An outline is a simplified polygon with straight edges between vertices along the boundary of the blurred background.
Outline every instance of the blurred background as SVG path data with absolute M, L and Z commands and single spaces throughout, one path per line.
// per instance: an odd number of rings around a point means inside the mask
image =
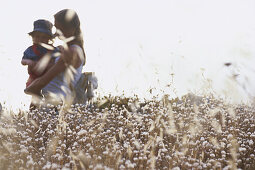
M 209 1 L 199 0 L 109 0 L 75 0 L 71 1 L 63 0 L 52 0 L 37 1 L 27 0 L 21 1 L 15 0 L 1 1 L 0 61 L 0 102 L 15 109 L 26 107 L 31 98 L 23 93 L 28 75 L 25 67 L 20 63 L 24 50 L 33 43 L 27 33 L 33 30 L 33 22 L 38 19 L 47 19 L 53 22 L 53 15 L 60 10 L 66 8 L 74 9 L 79 15 L 85 42 L 84 46 L 87 57 L 87 63 L 83 71 L 94 71 L 99 81 L 98 95 L 105 95 L 109 94 L 118 95 L 123 93 L 128 96 L 135 94 L 143 98 L 150 98 L 157 95 L 167 94 L 171 97 L 181 96 L 189 92 L 200 94 L 212 92 L 235 102 L 246 101 L 255 94 L 255 78 L 254 74 L 255 48 L 255 0 L 213 0 Z

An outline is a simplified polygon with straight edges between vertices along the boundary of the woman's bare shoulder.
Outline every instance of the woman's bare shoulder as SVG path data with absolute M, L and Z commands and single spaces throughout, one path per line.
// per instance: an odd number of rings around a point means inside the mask
M 81 65 L 79 64 L 84 63 L 84 59 L 85 59 L 84 53 L 82 49 L 79 45 L 73 44 L 75 45 L 71 45 L 70 48 L 70 49 L 73 53 L 75 57 L 74 60 L 78 61 L 80 62 L 76 64 Z
M 79 54 L 80 53 L 83 51 L 81 47 L 78 45 L 74 44 L 69 47 L 69 48 L 75 52 Z M 83 54 L 82 53 L 82 55 L 83 55 Z

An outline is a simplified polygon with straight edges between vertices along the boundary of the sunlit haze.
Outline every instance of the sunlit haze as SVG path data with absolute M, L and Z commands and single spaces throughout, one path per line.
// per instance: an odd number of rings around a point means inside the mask
M 26 67 L 22 66 L 20 62 L 25 49 L 33 43 L 27 33 L 33 30 L 33 21 L 40 19 L 47 19 L 53 22 L 53 15 L 60 10 L 66 8 L 74 9 L 79 15 L 85 42 L 84 46 L 87 57 L 87 63 L 83 70 L 95 72 L 99 82 L 98 94 L 122 94 L 123 90 L 126 95 L 138 94 L 143 97 L 150 97 L 149 88 L 154 95 L 163 91 L 171 96 L 182 95 L 190 91 L 201 92 L 210 89 L 208 82 L 211 82 L 212 89 L 218 93 L 235 96 L 254 93 L 255 78 L 254 74 L 255 42 L 255 1 L 251 0 L 188 0 L 95 0 L 91 1 L 87 0 L 70 1 L 62 0 L 50 0 L 38 1 L 26 0 L 22 1 L 9 0 L 1 3 L 0 13 L 1 17 L 0 48 L 1 59 L 0 66 L 0 103 L 6 101 L 6 105 L 11 105 L 14 109 L 30 102 L 30 97 L 24 94 L 25 83 L 28 77 Z M 232 83 L 228 78 L 232 73 L 239 74 L 237 85 Z M 223 65 L 227 62 L 233 63 L 229 68 Z M 168 87 L 169 83 L 175 83 Z

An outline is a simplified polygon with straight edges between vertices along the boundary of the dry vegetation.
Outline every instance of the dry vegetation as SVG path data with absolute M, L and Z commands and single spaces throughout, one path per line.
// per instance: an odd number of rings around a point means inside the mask
M 69 108 L 53 107 L 44 108 L 28 112 L 20 112 L 18 116 L 3 112 L 0 121 L 0 169 L 176 169 L 192 169 L 255 169 L 255 112 L 253 108 L 245 105 L 230 105 L 211 97 L 201 97 L 199 102 L 195 105 L 187 98 L 169 100 L 166 98 L 160 101 L 140 101 L 139 97 L 128 98 L 122 97 L 106 97 L 99 99 L 92 105 L 87 106 L 76 104 Z

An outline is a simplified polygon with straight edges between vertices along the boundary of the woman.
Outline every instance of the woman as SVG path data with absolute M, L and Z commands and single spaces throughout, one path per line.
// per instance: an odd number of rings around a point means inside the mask
M 25 93 L 30 94 L 38 94 L 42 93 L 48 103 L 54 104 L 58 104 L 60 102 L 72 102 L 72 94 L 73 88 L 81 76 L 82 74 L 82 68 L 85 63 L 85 54 L 83 46 L 83 39 L 80 27 L 80 21 L 78 16 L 76 12 L 69 9 L 65 9 L 60 11 L 54 15 L 55 24 L 59 38 L 67 43 L 60 48 L 60 55 L 56 59 L 55 64 L 42 76 L 34 81 L 29 87 L 25 89 Z

